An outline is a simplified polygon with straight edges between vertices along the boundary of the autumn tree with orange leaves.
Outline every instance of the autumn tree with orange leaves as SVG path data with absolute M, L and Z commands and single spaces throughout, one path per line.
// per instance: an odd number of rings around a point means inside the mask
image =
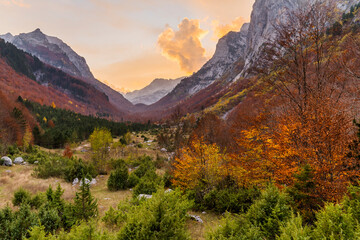
M 183 189 L 194 189 L 197 187 L 202 187 L 203 189 L 212 188 L 216 186 L 230 174 L 229 167 L 229 159 L 227 155 L 221 152 L 220 148 L 215 144 L 211 144 L 204 142 L 204 139 L 194 138 L 188 147 L 184 147 L 180 152 L 180 156 L 176 157 L 173 165 L 174 169 L 173 174 L 173 184 Z
M 335 200 L 340 198 L 345 192 L 350 179 L 354 175 L 358 175 L 357 171 L 349 171 L 349 167 L 355 164 L 354 160 L 346 157 L 349 144 L 353 138 L 352 120 L 354 116 L 353 108 L 355 92 L 353 88 L 349 88 L 349 80 L 345 75 L 340 63 L 343 52 L 339 48 L 339 39 L 332 39 L 324 35 L 329 17 L 330 9 L 319 2 L 307 8 L 303 8 L 295 13 L 289 14 L 287 23 L 277 27 L 278 38 L 266 46 L 263 51 L 264 57 L 258 70 L 267 87 L 273 90 L 279 102 L 271 110 L 272 115 L 265 128 L 266 140 L 259 143 L 266 152 L 265 161 L 271 165 L 269 171 L 279 185 L 292 185 L 293 176 L 302 166 L 309 164 L 314 172 L 314 178 L 318 185 L 317 193 L 319 197 L 325 200 Z

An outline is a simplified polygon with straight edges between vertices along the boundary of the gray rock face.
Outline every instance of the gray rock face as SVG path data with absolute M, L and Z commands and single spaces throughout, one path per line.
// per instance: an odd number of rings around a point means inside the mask
M 14 159 L 14 164 L 20 164 L 24 163 L 24 161 L 22 157 L 18 157 Z
M 96 79 L 95 79 L 88 66 L 85 59 L 79 55 L 69 46 L 60 39 L 55 37 L 45 35 L 39 28 L 34 31 L 29 33 L 24 33 L 14 36 L 9 33 L 0 36 L 4 40 L 13 44 L 18 48 L 23 50 L 39 58 L 43 62 L 61 70 L 71 75 L 81 79 L 92 85 L 97 89 L 103 92 L 108 96 L 111 103 L 120 110 L 124 111 L 134 106 L 128 101 L 122 95 L 105 84 Z
M 3 166 L 12 166 L 13 165 L 12 161 L 9 157 L 5 156 L 0 159 L 3 161 Z
M 241 76 L 247 76 L 246 70 L 256 63 L 257 59 L 260 57 L 259 54 L 260 47 L 266 42 L 275 38 L 276 36 L 276 32 L 273 25 L 278 25 L 281 23 L 286 23 L 288 16 L 288 14 L 297 9 L 312 5 L 317 0 L 256 0 L 254 4 L 246 42 L 246 47 L 245 58 L 246 60 L 244 68 L 240 75 Z M 336 0 L 336 6 L 340 12 L 348 11 L 357 1 L 355 0 Z M 329 4 L 330 0 L 329 0 L 322 1 Z
M 267 41 L 275 37 L 274 25 L 285 22 L 289 12 L 312 3 L 316 0 L 256 0 L 253 6 L 250 23 L 244 24 L 239 32 L 230 32 L 218 41 L 215 53 L 211 59 L 197 72 L 190 77 L 184 79 L 175 88 L 175 89 L 153 106 L 155 107 L 160 106 L 172 101 L 177 102 L 207 87 L 217 80 L 224 80 L 228 82 L 233 82 L 242 77 L 247 76 L 247 71 L 252 65 L 257 63 L 257 59 L 260 57 L 259 52 L 260 47 Z M 335 0 L 339 11 L 346 11 L 358 1 L 355 0 Z M 243 61 L 244 66 L 239 68 L 239 63 Z M 325 2 L 331 0 L 324 0 Z
M 183 78 L 180 78 L 176 79 L 156 79 L 152 81 L 149 85 L 142 89 L 133 91 L 128 93 L 124 95 L 128 100 L 134 104 L 138 104 L 140 103 L 144 104 L 149 105 L 156 102 L 173 90 L 176 86 Z
M 16 36 L 13 36 L 9 33 L 4 35 L 0 35 L 4 40 L 13 44 L 17 47 L 38 57 L 42 61 L 76 77 L 83 78 L 94 78 L 84 58 L 80 56 L 75 52 L 66 44 L 61 40 L 55 37 L 48 36 L 42 33 L 40 29 L 36 29 L 35 31 L 28 33 L 22 33 Z
M 175 95 L 181 95 L 184 97 L 194 94 L 212 84 L 216 80 L 220 78 L 224 73 L 230 70 L 235 62 L 244 57 L 246 49 L 247 39 L 249 24 L 245 23 L 242 27 L 239 32 L 230 32 L 224 36 L 218 41 L 215 52 L 212 58 L 197 72 L 190 77 L 184 79 L 175 88 L 171 93 Z

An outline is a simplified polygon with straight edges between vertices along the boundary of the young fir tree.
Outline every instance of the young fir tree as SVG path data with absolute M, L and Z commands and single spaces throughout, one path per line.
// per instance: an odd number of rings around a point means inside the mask
M 85 180 L 84 176 L 81 181 L 81 184 L 79 192 L 77 192 L 74 201 L 73 212 L 74 210 L 74 217 L 79 220 L 83 220 L 87 221 L 92 217 L 96 216 L 98 214 L 97 201 L 91 194 L 90 189 L 90 183 Z

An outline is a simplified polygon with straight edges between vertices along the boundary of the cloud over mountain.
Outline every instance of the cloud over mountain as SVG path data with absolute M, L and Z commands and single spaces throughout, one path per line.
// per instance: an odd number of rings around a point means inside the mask
M 173 30 L 172 28 L 168 27 L 159 35 L 158 40 L 158 44 L 162 50 L 162 54 L 167 57 L 178 62 L 182 70 L 188 72 L 192 72 L 198 69 L 207 60 L 205 56 L 205 48 L 202 46 L 201 39 L 208 32 L 200 28 L 199 21 L 200 20 L 184 18 L 178 26 L 178 30 Z

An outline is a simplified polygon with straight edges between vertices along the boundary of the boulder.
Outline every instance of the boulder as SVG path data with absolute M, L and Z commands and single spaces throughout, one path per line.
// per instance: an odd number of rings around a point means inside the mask
M 90 182 L 90 185 L 93 185 L 97 183 L 97 181 L 94 177 Z
M 14 163 L 16 164 L 20 164 L 24 163 L 24 161 L 22 157 L 17 157 L 16 159 L 15 157 Z
M 200 223 L 203 223 L 203 220 L 199 217 L 201 216 L 193 215 L 189 215 L 191 219 L 192 219 Z
M 0 159 L 3 161 L 3 166 L 12 166 L 13 165 L 12 161 L 9 157 L 5 156 Z
M 79 183 L 79 179 L 77 178 L 75 178 L 72 183 L 73 186 L 77 185 Z
M 143 194 L 139 194 L 138 198 L 139 200 L 145 198 L 143 199 L 148 199 L 152 198 L 152 195 Z

